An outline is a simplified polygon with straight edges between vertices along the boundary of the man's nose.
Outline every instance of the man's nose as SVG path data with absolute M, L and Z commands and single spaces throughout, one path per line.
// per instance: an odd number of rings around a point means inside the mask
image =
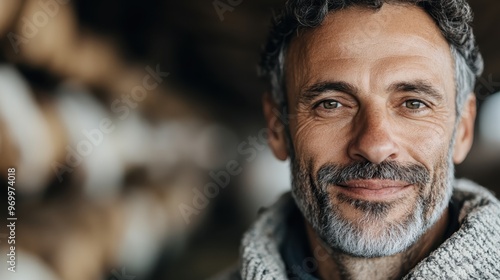
M 380 112 L 366 112 L 356 119 L 357 124 L 354 124 L 355 129 L 354 134 L 348 149 L 349 156 L 354 160 L 367 160 L 372 163 L 377 164 L 381 163 L 386 160 L 397 158 L 399 151 L 399 147 L 392 135 L 392 131 L 394 128 L 389 121 L 388 117 L 384 113 L 379 111 Z

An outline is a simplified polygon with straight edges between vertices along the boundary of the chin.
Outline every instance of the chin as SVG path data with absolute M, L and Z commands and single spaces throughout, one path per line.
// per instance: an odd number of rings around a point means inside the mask
M 313 225 L 314 229 L 325 243 L 333 249 L 355 257 L 372 258 L 394 255 L 404 251 L 411 247 L 425 232 L 427 228 L 423 216 L 423 207 L 422 203 L 416 203 L 414 209 L 404 209 L 404 204 L 409 202 L 404 199 L 388 202 L 355 201 L 341 202 L 337 204 L 329 203 L 322 217 L 318 217 L 320 221 L 317 227 Z M 344 215 L 356 212 L 356 215 Z

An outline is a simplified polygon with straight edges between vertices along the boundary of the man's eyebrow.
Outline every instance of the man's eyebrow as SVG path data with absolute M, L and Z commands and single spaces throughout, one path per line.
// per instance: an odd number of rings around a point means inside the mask
M 349 83 L 340 81 L 328 81 L 326 82 L 322 82 L 316 83 L 308 87 L 300 94 L 299 103 L 307 104 L 319 96 L 327 92 L 334 91 L 346 93 L 352 95 L 358 94 L 359 90 L 357 87 Z M 444 98 L 443 94 L 439 91 L 428 81 L 418 79 L 420 80 L 397 82 L 388 87 L 389 92 L 412 92 L 427 95 L 438 101 L 442 101 Z
M 434 87 L 430 82 L 423 80 L 417 80 L 408 82 L 409 81 L 395 83 L 390 86 L 389 89 L 390 92 L 412 92 L 427 95 L 433 98 L 438 101 L 442 101 L 444 98 L 443 94 Z
M 351 84 L 345 82 L 339 81 L 329 81 L 327 82 L 322 82 L 316 83 L 306 88 L 300 95 L 299 102 L 304 103 L 308 103 L 312 100 L 324 93 L 331 91 L 341 92 L 353 95 L 357 94 L 359 91 L 357 87 Z

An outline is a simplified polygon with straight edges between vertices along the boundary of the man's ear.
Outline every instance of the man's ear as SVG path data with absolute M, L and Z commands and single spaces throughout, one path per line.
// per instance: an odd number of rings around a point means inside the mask
M 276 157 L 280 160 L 286 160 L 288 157 L 286 137 L 285 127 L 283 121 L 281 121 L 285 118 L 281 116 L 281 112 L 279 107 L 273 99 L 270 93 L 265 93 L 263 97 L 263 109 L 266 120 L 268 132 L 268 142 L 271 149 Z
M 455 164 L 459 164 L 464 161 L 472 146 L 473 141 L 474 137 L 474 126 L 476 115 L 476 99 L 475 94 L 470 94 L 464 105 L 464 110 L 457 128 L 456 139 L 453 156 L 453 161 Z

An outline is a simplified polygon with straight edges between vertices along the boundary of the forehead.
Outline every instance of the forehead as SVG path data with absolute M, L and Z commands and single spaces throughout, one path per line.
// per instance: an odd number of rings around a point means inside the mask
M 369 64 L 373 66 L 377 63 L 387 68 L 396 67 L 402 64 L 410 65 L 417 65 L 421 70 L 427 68 L 429 75 L 435 78 L 452 79 L 454 73 L 450 47 L 434 21 L 425 11 L 418 7 L 411 5 L 401 5 L 385 4 L 378 10 L 355 6 L 339 11 L 331 12 L 319 27 L 300 31 L 296 37 L 292 40 L 287 54 L 285 67 L 288 87 L 290 79 L 298 87 L 319 75 L 326 74 L 332 71 L 341 72 L 343 70 L 358 69 Z

